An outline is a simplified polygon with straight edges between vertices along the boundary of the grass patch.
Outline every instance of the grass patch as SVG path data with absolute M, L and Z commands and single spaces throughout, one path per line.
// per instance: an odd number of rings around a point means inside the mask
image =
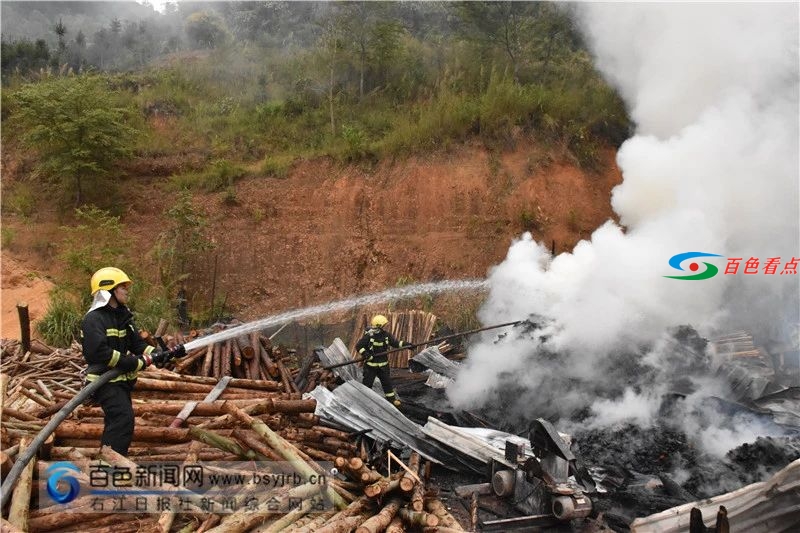
M 27 219 L 35 213 L 36 205 L 36 197 L 34 193 L 34 185 L 24 182 L 18 182 L 3 195 L 3 200 L 4 208 L 10 212 L 17 214 Z
M 69 347 L 74 339 L 80 339 L 80 326 L 84 313 L 77 299 L 60 289 L 55 289 L 50 294 L 50 300 L 47 310 L 44 315 L 36 324 L 36 328 L 46 344 L 56 347 Z
M 534 233 L 537 232 L 541 233 L 547 226 L 550 222 L 550 220 L 539 205 L 534 205 L 524 209 L 518 214 L 518 220 L 519 226 L 522 231 Z
M 266 157 L 264 159 L 260 169 L 261 173 L 269 177 L 282 178 L 286 178 L 290 171 L 295 160 L 295 156 L 286 154 L 274 154 Z
M 14 240 L 15 236 L 15 232 L 10 228 L 6 227 L 2 227 L 0 230 L 0 244 L 4 248 L 9 248 Z
M 216 192 L 221 191 L 233 186 L 236 182 L 244 177 L 248 174 L 246 168 L 240 165 L 234 164 L 227 160 L 223 159 L 219 159 L 212 162 L 210 166 L 204 171 L 187 173 L 173 176 L 170 179 L 171 183 L 175 188 L 183 190 L 190 190 L 199 189 L 208 192 Z

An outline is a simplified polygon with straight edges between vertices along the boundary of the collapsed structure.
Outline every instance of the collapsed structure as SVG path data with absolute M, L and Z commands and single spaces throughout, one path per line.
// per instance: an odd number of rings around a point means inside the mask
M 490 407 L 481 412 L 452 409 L 445 392 L 458 374 L 461 355 L 447 354 L 449 346 L 433 346 L 393 363 L 404 407 L 402 413 L 361 383 L 358 365 L 324 368 L 348 360 L 352 351 L 339 339 L 299 358 L 271 344 L 269 337 L 256 333 L 193 350 L 171 370 L 148 369 L 138 381 L 133 401 L 137 422 L 130 457 L 124 458 L 107 449 L 95 450 L 103 424 L 99 407 L 84 404 L 63 422 L 38 452 L 38 466 L 32 462 L 17 482 L 3 525 L 31 531 L 400 531 L 460 529 L 506 531 L 518 528 L 568 526 L 577 531 L 608 528 L 620 531 L 677 531 L 728 523 L 733 531 L 788 531 L 800 524 L 800 440 L 797 433 L 800 410 L 799 388 L 783 384 L 798 348 L 790 343 L 771 353 L 754 344 L 752 336 L 741 332 L 717 339 L 711 348 L 725 360 L 714 371 L 728 379 L 735 398 L 716 398 L 725 409 L 759 417 L 785 429 L 783 437 L 761 439 L 730 451 L 725 461 L 699 453 L 686 435 L 669 426 L 588 428 L 566 434 L 557 422 L 535 416 L 525 425 L 511 426 Z M 213 507 L 164 508 L 154 513 L 96 511 L 89 496 L 79 496 L 67 504 L 43 505 L 44 466 L 66 460 L 89 472 L 99 460 L 132 472 L 159 461 L 179 464 L 226 465 L 238 470 L 249 461 L 251 474 L 268 462 L 300 476 L 297 484 L 257 492 L 274 500 L 272 505 Z M 79 372 L 84 365 L 78 346 L 56 351 L 37 342 L 24 354 L 16 341 L 3 341 L 2 418 L 2 464 L 4 477 L 40 429 L 81 387 Z M 426 317 L 417 335 L 396 331 L 417 342 L 432 337 L 432 321 Z M 315 509 L 315 495 L 323 495 L 326 504 Z M 324 486 L 311 486 L 309 479 L 325 478 Z

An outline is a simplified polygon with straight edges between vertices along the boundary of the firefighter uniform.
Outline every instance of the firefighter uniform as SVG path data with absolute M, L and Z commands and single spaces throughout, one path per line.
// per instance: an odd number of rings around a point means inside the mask
M 135 420 L 131 399 L 131 393 L 139 371 L 146 366 L 145 359 L 130 354 L 148 355 L 154 351 L 141 337 L 133 321 L 133 316 L 129 309 L 123 305 L 116 307 L 105 305 L 87 312 L 82 322 L 82 344 L 84 358 L 88 364 L 87 373 L 87 381 L 94 381 L 101 374 L 110 369 L 117 368 L 125 372 L 95 391 L 94 398 L 102 407 L 104 414 L 104 429 L 101 439 L 101 445 L 107 445 L 122 455 L 126 455 L 133 436 Z
M 406 342 L 399 341 L 388 332 L 383 330 L 382 326 L 386 324 L 384 316 L 378 315 L 373 321 L 372 325 L 357 343 L 355 348 L 360 356 L 365 358 L 365 363 L 363 369 L 363 384 L 371 389 L 377 375 L 387 400 L 393 402 L 396 406 L 400 405 L 391 380 L 388 356 L 385 352 L 392 348 L 401 348 L 410 344 Z

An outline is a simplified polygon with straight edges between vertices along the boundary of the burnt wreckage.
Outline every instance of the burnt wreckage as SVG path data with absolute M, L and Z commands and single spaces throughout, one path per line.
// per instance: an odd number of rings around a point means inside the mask
M 503 386 L 492 403 L 472 412 L 452 409 L 443 390 L 456 378 L 460 363 L 442 355 L 437 347 L 427 348 L 408 361 L 411 372 L 397 371 L 397 390 L 404 401 L 402 413 L 389 406 L 378 393 L 360 384 L 359 367 L 347 366 L 335 371 L 344 383 L 332 391 L 318 388 L 310 394 L 317 400 L 317 413 L 347 428 L 358 430 L 382 446 L 413 450 L 440 467 L 440 491 L 450 495 L 450 506 L 470 508 L 481 517 L 473 522 L 478 529 L 501 531 L 524 528 L 571 527 L 575 531 L 594 530 L 600 525 L 619 531 L 705 531 L 707 527 L 740 531 L 788 531 L 800 526 L 800 387 L 794 386 L 800 373 L 797 328 L 785 343 L 758 347 L 750 334 L 740 331 L 708 342 L 689 327 L 678 328 L 661 344 L 661 367 L 647 366 L 642 353 L 622 352 L 608 359 L 599 370 L 616 386 L 601 388 L 595 383 L 582 383 L 559 370 L 564 359 L 541 348 L 541 320 L 526 322 L 516 327 L 539 347 L 528 356 L 550 374 L 534 392 L 514 385 Z M 657 417 L 644 427 L 625 422 L 603 427 L 585 424 L 590 418 L 589 408 L 559 405 L 560 392 L 585 387 L 589 397 L 620 398 L 626 389 L 645 390 L 663 384 Z M 764 436 L 729 450 L 724 456 L 709 454 L 696 444 L 696 438 L 710 425 L 732 433 L 753 426 Z M 341 363 L 351 356 L 339 340 L 329 347 L 316 350 L 323 364 Z M 726 384 L 714 395 L 703 396 L 697 384 L 708 378 Z M 568 428 L 571 435 L 560 433 L 556 428 Z M 682 423 L 691 418 L 695 426 Z

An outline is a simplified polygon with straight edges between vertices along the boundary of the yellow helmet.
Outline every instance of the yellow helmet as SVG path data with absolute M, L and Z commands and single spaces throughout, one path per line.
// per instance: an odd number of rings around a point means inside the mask
M 95 272 L 92 276 L 90 281 L 91 289 L 91 294 L 93 295 L 100 290 L 111 290 L 118 285 L 124 283 L 131 283 L 131 281 L 125 272 L 115 267 L 104 267 Z
M 371 326 L 381 328 L 388 323 L 388 320 L 386 316 L 378 314 L 373 317 L 371 321 Z

